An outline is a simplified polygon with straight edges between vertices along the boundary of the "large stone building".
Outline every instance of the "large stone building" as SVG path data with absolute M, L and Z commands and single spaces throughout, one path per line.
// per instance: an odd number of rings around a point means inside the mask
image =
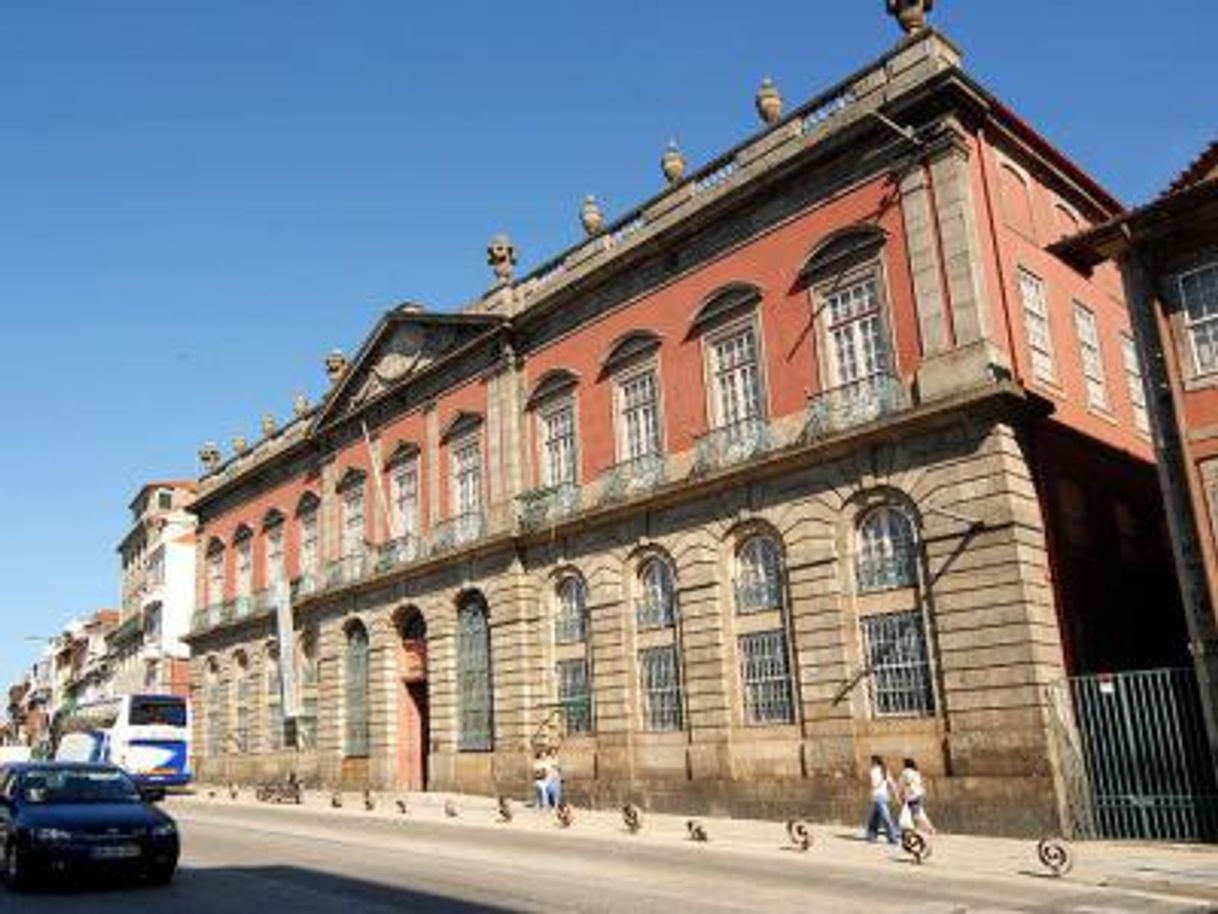
M 1118 214 L 1121 205 L 963 70 L 957 48 L 907 14 L 908 35 L 879 61 L 785 114 L 776 86 L 758 92 L 759 131 L 692 174 L 675 147 L 661 161 L 667 185 L 648 202 L 610 223 L 590 199 L 581 211 L 586 238 L 522 278 L 511 241 L 497 237 L 488 250 L 495 283 L 480 299 L 452 313 L 407 304 L 386 313 L 351 360 L 328 359 L 332 383 L 322 401 L 224 459 L 209 445 L 198 496 L 199 605 L 190 639 L 199 778 L 257 782 L 292 772 L 332 786 L 526 793 L 533 747 L 558 738 L 569 790 L 576 801 L 855 818 L 868 755 L 915 755 L 929 775 L 938 816 L 947 827 L 1028 833 L 1056 827 L 1061 795 L 1046 687 L 1072 672 L 1178 662 L 1183 643 L 1155 486 L 1141 378 L 1115 268 L 1084 277 L 1046 249 L 1055 240 Z M 1160 608 L 1152 624 L 1141 615 L 1149 593 Z

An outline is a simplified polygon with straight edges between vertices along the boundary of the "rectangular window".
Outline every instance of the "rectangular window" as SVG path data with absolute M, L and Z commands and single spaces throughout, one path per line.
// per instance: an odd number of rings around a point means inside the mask
M 217 605 L 223 601 L 224 574 L 224 552 L 214 552 L 207 558 L 207 586 L 206 601 L 209 606 Z
M 309 511 L 299 517 L 300 531 L 300 543 L 299 570 L 302 575 L 314 575 L 316 572 L 319 554 L 318 543 L 318 516 L 316 511 Z
M 780 724 L 794 722 L 794 713 L 790 683 L 789 664 L 785 632 L 778 630 L 745 635 L 739 637 L 739 646 L 745 722 L 751 724 Z
M 395 536 L 404 537 L 412 537 L 417 535 L 419 526 L 418 468 L 416 460 L 407 460 L 394 467 L 391 478 L 392 502 L 395 513 Z
M 477 514 L 481 513 L 481 459 L 480 438 L 474 437 L 453 446 L 452 454 L 453 515 L 458 516 Z
M 251 539 L 247 537 L 237 545 L 236 570 L 236 593 L 238 597 L 248 597 L 252 592 L 252 544 Z
M 834 386 L 844 386 L 889 370 L 889 354 L 884 332 L 877 281 L 873 276 L 826 296 L 825 300 L 830 346 L 832 382 Z
M 1180 297 L 1197 373 L 1202 374 L 1218 370 L 1218 262 L 1185 274 L 1179 278 Z
M 1088 406 L 1098 409 L 1106 409 L 1108 405 L 1102 356 L 1095 316 L 1091 311 L 1079 302 L 1074 303 L 1074 315 L 1087 394 Z
M 681 683 L 676 648 L 672 645 L 646 649 L 639 651 L 639 671 L 642 700 L 643 728 L 648 731 L 674 731 L 683 729 L 683 705 Z
M 869 674 L 871 704 L 874 715 L 922 715 L 934 713 L 934 700 L 922 613 L 916 610 L 866 616 L 861 621 L 865 657 Z
M 265 535 L 266 563 L 266 583 L 268 587 L 275 587 L 284 580 L 284 538 L 282 525 L 278 524 L 268 530 Z
M 574 410 L 573 404 L 568 403 L 542 413 L 541 420 L 543 436 L 543 486 L 553 487 L 576 482 L 576 452 Z
M 157 504 L 159 509 L 164 510 L 168 510 L 172 508 L 172 502 L 173 496 L 171 492 L 167 491 L 161 491 L 157 493 Z
M 1122 354 L 1129 396 L 1132 409 L 1135 428 L 1143 434 L 1149 433 L 1149 425 L 1143 376 L 1140 361 L 1134 340 L 1130 337 L 1121 335 Z
M 345 558 L 359 555 L 364 551 L 365 539 L 364 492 L 362 482 L 351 486 L 342 493 L 342 520 L 341 555 Z
M 1025 270 L 1019 269 L 1019 287 L 1024 309 L 1025 325 L 1034 377 L 1039 380 L 1052 383 L 1055 379 L 1052 343 L 1048 311 L 1048 303 L 1044 285 L 1040 278 Z
M 558 701 L 563 712 L 566 734 L 571 735 L 591 733 L 592 729 L 591 700 L 588 678 L 588 665 L 586 659 L 563 660 L 556 663 L 556 678 L 558 686 Z
M 629 461 L 660 453 L 660 430 L 656 378 L 651 370 L 634 375 L 622 381 L 619 388 L 619 405 L 622 427 L 622 455 L 624 460 Z
M 728 427 L 763 416 L 763 398 L 755 334 L 751 326 L 733 335 L 713 343 L 713 366 L 715 402 L 719 427 Z

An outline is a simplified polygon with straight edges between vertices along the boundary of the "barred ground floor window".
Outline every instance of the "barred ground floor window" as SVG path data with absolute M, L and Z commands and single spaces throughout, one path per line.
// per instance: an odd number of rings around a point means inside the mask
M 742 635 L 739 639 L 739 650 L 745 722 L 749 724 L 778 724 L 791 723 L 795 720 L 790 678 L 790 668 L 786 635 L 782 629 Z
M 562 710 L 565 730 L 568 735 L 586 734 L 592 732 L 592 714 L 587 660 L 577 659 L 559 661 L 556 665 L 556 679 L 558 686 L 558 701 Z
M 864 652 L 869 676 L 869 690 L 872 713 L 878 716 L 891 715 L 925 715 L 935 713 L 934 693 L 927 648 L 923 614 L 918 609 L 864 616 L 861 622 Z
M 677 651 L 674 645 L 642 649 L 638 655 L 643 728 L 648 731 L 674 731 L 683 729 L 683 698 Z

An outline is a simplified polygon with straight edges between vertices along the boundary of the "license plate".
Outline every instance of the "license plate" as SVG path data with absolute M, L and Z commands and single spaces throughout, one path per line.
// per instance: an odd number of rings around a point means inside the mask
M 140 856 L 140 847 L 137 845 L 114 845 L 110 846 L 97 847 L 92 849 L 92 857 L 96 859 L 128 859 Z

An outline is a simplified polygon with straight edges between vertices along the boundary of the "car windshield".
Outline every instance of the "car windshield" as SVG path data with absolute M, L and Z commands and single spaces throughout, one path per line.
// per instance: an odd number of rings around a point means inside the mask
M 134 726 L 145 725 L 164 725 L 182 728 L 186 723 L 186 711 L 185 704 L 181 699 L 169 698 L 156 699 L 152 698 L 134 697 L 131 702 L 130 713 L 130 724 Z
M 28 803 L 47 804 L 89 802 L 139 802 L 140 796 L 134 784 L 126 774 L 116 770 L 50 769 L 26 772 L 21 787 L 24 798 Z

